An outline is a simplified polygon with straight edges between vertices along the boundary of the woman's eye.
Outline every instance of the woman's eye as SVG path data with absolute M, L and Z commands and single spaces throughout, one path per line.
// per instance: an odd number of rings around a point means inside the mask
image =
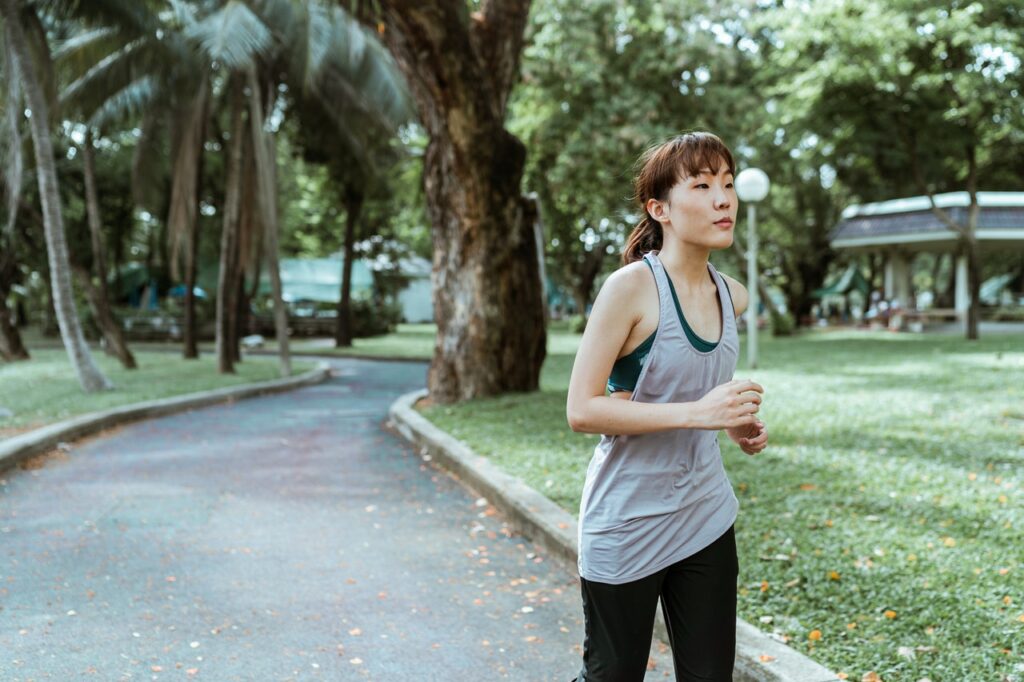
M 708 185 L 704 183 L 701 183 L 694 187 L 699 188 L 708 188 Z
M 733 188 L 733 183 L 729 183 L 725 186 L 728 188 Z

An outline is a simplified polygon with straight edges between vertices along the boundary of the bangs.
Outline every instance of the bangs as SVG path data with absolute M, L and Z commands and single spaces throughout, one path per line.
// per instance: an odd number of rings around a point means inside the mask
M 735 165 L 732 153 L 724 143 L 715 135 L 705 132 L 692 132 L 676 136 L 667 142 L 652 148 L 641 158 L 639 164 L 642 169 L 637 179 L 637 199 L 641 199 L 644 195 L 660 199 L 664 199 L 675 184 L 688 177 L 694 177 L 706 170 L 717 176 L 724 165 L 730 173 L 735 173 Z
M 674 156 L 677 176 L 673 179 L 677 182 L 685 178 L 697 176 L 701 172 L 709 170 L 714 176 L 719 173 L 723 164 L 730 173 L 735 173 L 734 161 L 730 151 L 718 137 L 706 134 L 687 134 L 680 138 L 697 137 L 695 140 L 681 140 L 677 137 L 673 144 L 672 156 Z

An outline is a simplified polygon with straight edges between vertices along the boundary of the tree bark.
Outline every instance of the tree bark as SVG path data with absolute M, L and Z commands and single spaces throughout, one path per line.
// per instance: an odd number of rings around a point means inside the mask
M 344 242 L 343 262 L 340 297 L 337 309 L 337 317 L 335 331 L 335 347 L 351 347 L 353 343 L 353 337 L 351 303 L 351 281 L 354 262 L 354 250 L 356 227 L 362 211 L 364 196 L 362 192 L 349 186 L 346 190 L 345 204 L 346 210 L 346 228 Z
M 263 234 L 264 251 L 272 290 L 276 339 L 278 344 L 280 372 L 282 376 L 289 376 L 291 372 L 287 311 L 283 299 L 283 290 L 280 275 L 279 252 L 279 225 L 277 209 L 276 144 L 272 133 L 264 131 L 264 105 L 258 80 L 254 71 L 250 70 L 248 76 L 250 91 L 250 112 L 253 148 L 258 181 L 258 193 Z M 267 97 L 271 102 L 273 97 L 272 90 L 268 86 Z
M 112 384 L 98 368 L 85 341 L 73 298 L 68 254 L 60 203 L 60 197 L 52 144 L 49 128 L 49 112 L 34 66 L 23 30 L 19 13 L 19 3 L 15 0 L 0 0 L 0 8 L 17 67 L 22 75 L 23 86 L 32 114 L 30 121 L 37 168 L 37 178 L 44 217 L 44 225 L 51 276 L 55 311 L 65 348 L 84 391 L 93 392 L 111 388 Z
M 10 290 L 10 286 L 3 286 L 3 282 L 0 282 L 0 357 L 7 362 L 30 359 L 30 355 L 25 347 L 15 324 L 11 323 L 11 311 L 7 304 L 7 300 Z
M 178 262 L 180 253 L 184 252 L 184 274 L 185 294 L 183 302 L 184 310 L 183 355 L 184 359 L 197 359 L 199 355 L 194 291 L 198 266 L 200 188 L 202 183 L 203 153 L 209 107 L 209 89 L 205 74 L 201 79 L 194 98 L 178 117 L 183 123 L 174 160 L 171 196 L 167 222 L 170 245 L 170 267 L 172 276 L 178 280 Z
M 86 269 L 77 273 L 85 291 L 96 321 L 107 344 L 108 351 L 116 357 L 126 369 L 135 369 L 137 365 L 134 357 L 128 347 L 121 327 L 115 319 L 110 306 L 105 258 L 105 249 L 102 238 L 95 170 L 95 163 L 92 134 L 88 129 L 82 147 L 87 215 L 90 232 L 94 271 L 99 283 L 93 287 L 90 274 Z
M 529 0 L 485 1 L 478 12 L 470 13 L 466 4 L 432 0 L 414 5 L 386 0 L 380 3 L 384 40 L 410 84 L 421 121 L 430 137 L 424 160 L 424 187 L 433 229 L 434 315 L 438 328 L 433 360 L 427 377 L 432 400 L 443 404 L 506 392 L 537 390 L 546 348 L 544 312 L 534 233 L 535 204 L 520 193 L 526 148 L 504 128 L 507 98 L 516 77 L 529 5 Z
M 232 335 L 235 328 L 233 320 L 237 315 L 237 290 L 235 272 L 238 266 L 237 239 L 242 173 L 242 157 L 245 126 L 243 115 L 243 100 L 242 83 L 233 78 L 229 85 L 231 89 L 231 128 L 228 157 L 226 167 L 225 196 L 216 310 L 216 350 L 219 373 L 234 373 Z
M 183 303 L 184 308 L 183 353 L 183 359 L 198 359 L 199 357 L 195 291 L 198 266 L 199 226 L 197 221 L 190 235 L 189 254 L 186 258 L 184 283 L 186 288 Z

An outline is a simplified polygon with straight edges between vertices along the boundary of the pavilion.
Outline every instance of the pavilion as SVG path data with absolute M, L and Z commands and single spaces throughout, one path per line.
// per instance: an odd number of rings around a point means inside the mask
M 919 196 L 847 207 L 831 237 L 831 247 L 853 253 L 882 253 L 884 257 L 884 297 L 890 301 L 897 300 L 906 307 L 913 295 L 911 266 L 914 256 L 924 252 L 956 254 L 954 314 L 961 320 L 965 320 L 970 301 L 967 273 L 967 258 L 962 249 L 958 234 L 932 213 L 928 196 Z M 976 232 L 979 254 L 1010 250 L 1024 251 L 1024 192 L 978 192 L 979 215 Z M 966 225 L 969 200 L 968 192 L 951 192 L 935 195 L 935 204 L 946 211 L 952 220 Z

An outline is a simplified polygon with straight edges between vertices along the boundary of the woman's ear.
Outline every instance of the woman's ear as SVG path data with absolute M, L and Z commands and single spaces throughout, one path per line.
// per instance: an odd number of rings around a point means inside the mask
M 645 207 L 648 213 L 652 218 L 660 223 L 668 222 L 668 212 L 664 202 L 652 198 L 648 200 Z

